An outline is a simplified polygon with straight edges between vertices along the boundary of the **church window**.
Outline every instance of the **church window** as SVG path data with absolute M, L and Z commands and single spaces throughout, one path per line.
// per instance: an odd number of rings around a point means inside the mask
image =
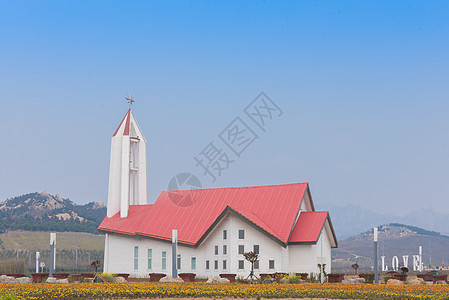
M 138 270 L 138 246 L 134 246 L 134 270 Z
M 244 260 L 239 260 L 238 263 L 238 268 L 240 269 L 244 269 Z
M 217 270 L 218 268 L 218 260 L 214 260 L 214 269 Z
M 164 250 L 162 253 L 162 269 L 165 270 L 166 268 L 167 254 Z
M 244 254 L 244 245 L 238 245 L 238 254 Z
M 180 270 L 181 268 L 181 254 L 178 254 L 177 257 L 177 269 Z
M 148 269 L 152 269 L 152 249 L 148 249 Z
M 227 230 L 223 230 L 223 240 L 226 240 L 227 238 Z
M 226 270 L 227 268 L 227 260 L 223 260 L 222 262 L 223 266 L 223 269 Z
M 218 247 L 218 245 L 217 245 L 213 248 L 216 248 L 214 250 L 214 254 L 217 255 L 218 255 L 218 250 L 219 252 Z
M 227 255 L 227 245 L 223 245 L 223 255 Z
M 196 257 L 192 257 L 191 260 L 191 268 L 192 270 L 196 270 Z
M 244 239 L 245 237 L 245 231 L 243 230 L 239 230 L 238 234 L 238 238 L 240 239 Z
M 209 270 L 210 269 L 209 260 L 206 260 L 206 269 Z
M 273 260 L 269 260 L 269 269 L 274 269 L 275 267 L 275 261 Z
M 254 262 L 254 269 L 259 269 L 259 260 L 258 260 Z
M 255 254 L 259 254 L 259 245 L 254 245 L 253 247 L 253 251 Z

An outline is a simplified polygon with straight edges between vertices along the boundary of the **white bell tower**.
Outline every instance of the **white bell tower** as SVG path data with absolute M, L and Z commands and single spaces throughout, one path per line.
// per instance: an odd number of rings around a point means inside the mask
M 107 215 L 109 218 L 120 212 L 120 218 L 128 217 L 129 205 L 136 205 L 147 204 L 147 184 L 146 141 L 130 108 L 112 137 L 110 163 Z M 130 96 L 126 98 L 131 105 L 134 101 Z

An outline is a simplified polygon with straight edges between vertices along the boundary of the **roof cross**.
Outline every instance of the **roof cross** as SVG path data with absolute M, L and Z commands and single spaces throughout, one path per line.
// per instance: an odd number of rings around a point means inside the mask
M 129 93 L 130 94 L 126 97 L 125 98 L 127 101 L 129 105 L 129 108 L 131 108 L 131 106 L 135 101 L 134 99 L 133 101 L 131 94 Z

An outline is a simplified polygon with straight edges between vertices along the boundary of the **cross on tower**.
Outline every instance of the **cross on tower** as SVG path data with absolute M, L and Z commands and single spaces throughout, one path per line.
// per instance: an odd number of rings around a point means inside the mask
M 130 108 L 131 108 L 131 106 L 135 101 L 134 99 L 133 101 L 131 94 L 129 93 L 130 94 L 126 97 L 124 98 L 126 99 L 128 103 Z

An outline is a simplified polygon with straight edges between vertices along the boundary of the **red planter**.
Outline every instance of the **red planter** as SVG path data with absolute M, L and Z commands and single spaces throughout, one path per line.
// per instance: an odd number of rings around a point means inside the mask
M 406 281 L 407 277 L 407 275 L 403 274 L 393 274 L 393 279 L 399 280 L 402 281 Z
M 235 282 L 236 281 L 235 277 L 236 279 L 236 274 L 220 274 L 218 275 L 222 278 L 226 278 L 227 279 L 231 282 Z
M 295 273 L 296 276 L 300 277 L 301 280 L 306 280 L 308 276 L 308 273 Z
M 7 276 L 16 278 L 20 278 L 24 276 L 24 274 L 20 274 L 16 273 L 18 274 L 6 274 Z
M 327 275 L 328 279 L 328 282 L 331 283 L 341 283 L 344 279 L 344 274 L 336 273 L 334 274 L 329 274 Z
M 417 276 L 418 278 L 422 278 L 425 281 L 433 281 L 434 277 L 434 274 L 432 273 L 428 273 L 424 274 L 418 274 Z
M 49 275 L 48 273 L 32 273 L 32 282 L 35 283 L 41 283 L 45 282 Z
M 277 280 L 275 281 L 279 283 L 281 279 L 289 275 L 287 274 L 289 273 L 277 272 L 275 273 L 274 274 L 274 278 Z
M 57 279 L 65 279 L 69 277 L 69 273 L 56 273 L 52 275 L 54 276 L 53 277 Z
M 166 276 L 166 274 L 158 273 L 151 273 L 149 274 L 150 276 L 150 282 L 159 282 L 160 280 L 161 279 Z
M 196 274 L 192 273 L 179 273 L 178 276 L 185 282 L 195 282 L 195 278 Z
M 433 278 L 433 283 L 436 283 L 438 281 L 442 281 L 447 282 L 447 279 L 448 275 L 434 275 Z

